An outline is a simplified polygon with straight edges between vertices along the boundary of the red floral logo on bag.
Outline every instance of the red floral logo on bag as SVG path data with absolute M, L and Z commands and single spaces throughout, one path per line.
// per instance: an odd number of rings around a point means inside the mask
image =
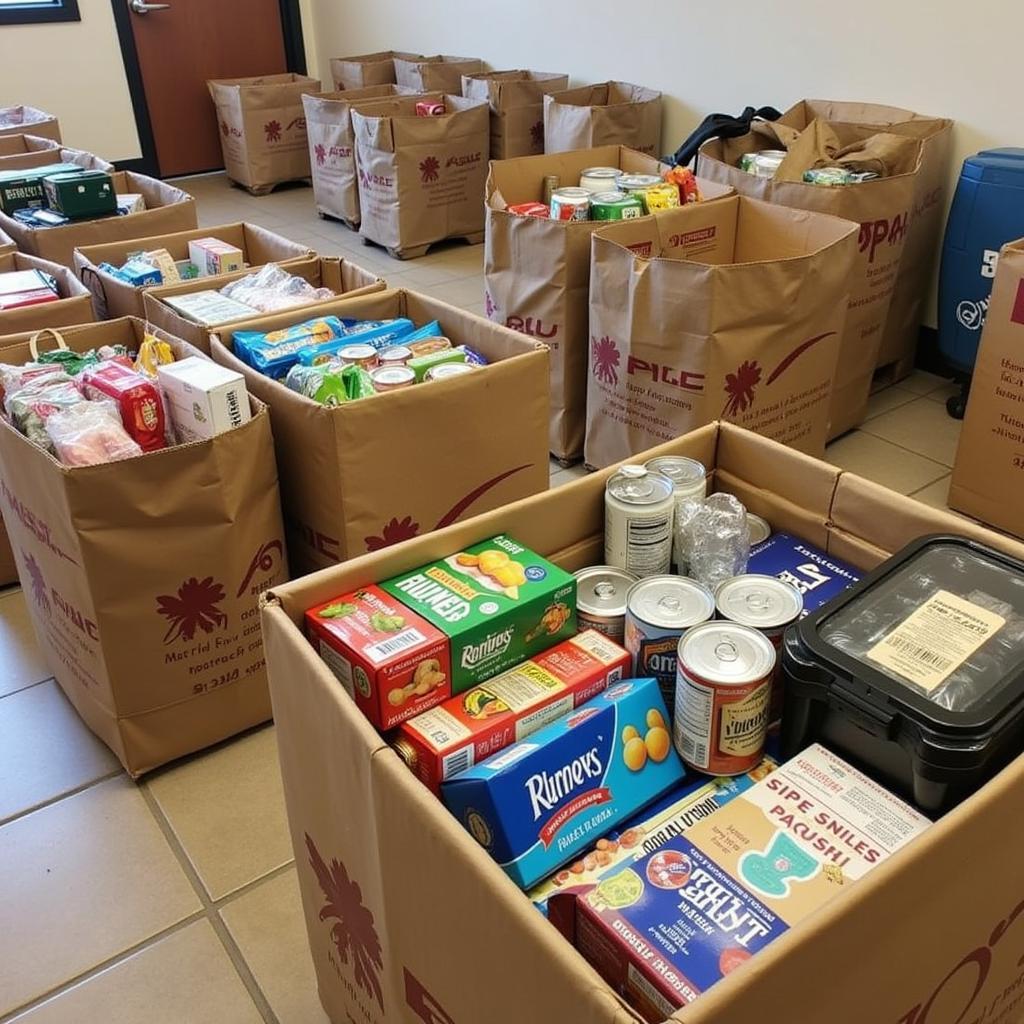
M 262 545 L 257 551 L 251 562 L 246 575 L 235 597 L 239 599 L 248 588 L 256 572 L 269 573 L 274 567 L 274 552 L 283 560 L 283 546 L 281 540 L 275 539 Z
M 531 142 L 534 149 L 539 151 L 543 151 L 544 141 L 544 124 L 542 120 L 535 123 L 530 129 Z
M 422 182 L 427 183 L 437 181 L 439 177 L 440 164 L 436 157 L 430 156 L 420 162 L 419 167 Z
M 307 832 L 305 838 L 311 866 L 318 880 L 326 902 L 319 912 L 320 921 L 335 920 L 330 933 L 341 962 L 352 967 L 356 985 L 377 1001 L 383 1011 L 383 997 L 379 974 L 383 967 L 382 948 L 375 926 L 373 914 L 363 905 L 360 885 L 350 878 L 342 862 L 333 858 L 328 867 L 311 838 Z
M 485 312 L 488 318 L 492 317 L 496 310 L 496 306 L 489 291 L 485 290 Z
M 618 379 L 618 369 L 621 359 L 620 352 L 614 341 L 607 336 L 598 339 L 592 339 L 592 356 L 593 372 L 596 379 L 612 385 L 617 385 Z
M 34 600 L 46 613 L 50 613 L 50 603 L 47 586 L 41 568 L 33 555 L 22 552 L 22 557 L 31 581 L 31 589 Z
M 407 968 L 403 968 L 404 973 L 406 1002 L 412 1011 L 426 1024 L 454 1024 L 454 1020 L 426 988 Z
M 326 147 L 322 144 L 319 143 L 314 146 L 315 159 L 318 166 L 324 166 L 326 159 Z
M 226 137 L 230 134 L 230 130 L 228 125 L 226 121 L 222 119 L 220 123 L 220 129 L 223 136 Z
M 175 595 L 165 595 L 157 597 L 157 612 L 169 620 L 170 626 L 162 641 L 167 645 L 181 639 L 188 641 L 193 639 L 198 629 L 205 633 L 212 633 L 215 628 L 226 628 L 229 617 L 216 606 L 226 598 L 224 587 L 209 576 L 201 581 L 192 576 L 182 584 Z
M 264 131 L 267 142 L 276 142 L 281 140 L 282 136 L 282 127 L 279 121 L 275 120 L 270 121 L 264 125 Z
M 402 519 L 392 518 L 384 527 L 379 536 L 368 536 L 363 539 L 368 551 L 375 551 L 399 542 L 419 536 L 419 524 L 413 521 L 412 516 L 407 516 Z M 471 505 L 489 490 L 504 480 L 529 467 L 533 464 L 524 464 L 499 474 L 485 482 L 470 492 L 453 505 L 441 518 L 433 529 L 438 530 L 450 525 L 462 516 Z

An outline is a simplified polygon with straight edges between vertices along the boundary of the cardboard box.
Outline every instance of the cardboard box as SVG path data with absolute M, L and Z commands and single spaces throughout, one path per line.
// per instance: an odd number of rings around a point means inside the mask
M 0 256 L 0 273 L 37 270 L 55 279 L 59 296 L 57 301 L 0 311 L 0 335 L 5 335 L 91 322 L 95 319 L 89 292 L 68 268 L 48 261 L 19 253 L 12 253 Z
M 544 346 L 432 298 L 405 290 L 389 290 L 221 328 L 210 339 L 212 358 L 244 374 L 249 392 L 270 404 L 289 531 L 289 547 L 295 572 L 309 572 L 548 488 L 550 471 L 546 451 L 547 397 L 547 351 Z M 466 343 L 493 363 L 479 372 L 400 390 L 328 408 L 292 391 L 244 364 L 231 353 L 232 331 L 239 329 L 267 331 L 291 326 L 314 314 L 371 319 L 406 317 L 421 325 L 437 319 L 452 344 Z
M 296 323 L 319 314 L 343 297 L 353 297 L 383 290 L 386 286 L 384 281 L 371 272 L 340 257 L 312 257 L 283 265 L 287 271 L 308 281 L 312 286 L 330 288 L 339 298 L 297 307 L 282 314 L 294 318 L 290 322 Z M 254 267 L 238 272 L 220 276 L 214 280 L 201 278 L 174 285 L 165 285 L 147 290 L 143 296 L 145 315 L 149 320 L 175 336 L 182 338 L 203 352 L 209 352 L 211 327 L 202 325 L 174 310 L 165 300 L 191 293 L 216 289 L 253 272 Z M 252 328 L 269 314 L 258 312 L 242 320 L 234 320 L 231 324 L 232 329 Z
M 491 159 L 506 159 L 544 153 L 544 95 L 568 89 L 568 75 L 524 70 L 508 70 L 463 75 L 461 84 L 464 97 L 487 100 L 491 113 Z
M 250 407 L 244 381 L 241 375 L 203 358 L 193 357 L 157 367 L 158 383 L 165 397 L 170 415 L 179 443 L 188 443 L 208 439 L 237 428 L 251 420 Z
M 124 216 L 114 216 L 46 228 L 38 228 L 23 224 L 0 212 L 0 229 L 14 239 L 21 251 L 74 268 L 74 250 L 78 248 L 195 229 L 197 225 L 196 203 L 193 197 L 181 189 L 150 177 L 132 172 L 115 172 L 112 176 L 115 192 L 119 194 L 139 193 L 145 198 L 146 211 Z
M 31 135 L 0 135 L 0 172 L 21 169 L 29 169 L 53 163 L 73 163 L 89 169 L 104 170 L 110 172 L 114 170 L 113 164 L 89 152 L 65 147 L 53 139 Z
M 335 88 L 339 90 L 353 90 L 396 83 L 395 66 L 395 58 L 411 61 L 425 60 L 424 55 L 390 50 L 371 54 L 330 59 L 330 69 Z
M 7 234 L 0 230 L 0 256 L 9 254 L 17 251 L 17 244 Z
M 1002 247 L 973 374 L 947 501 L 951 507 L 1024 538 L 1024 351 L 1024 238 Z
M 0 420 L 0 502 L 17 560 L 27 605 L 49 669 L 84 721 L 112 750 L 133 777 L 269 719 L 271 714 L 256 610 L 263 590 L 288 578 L 268 411 L 254 400 L 251 421 L 213 439 L 103 465 L 66 468 L 7 423 Z M 67 346 L 78 352 L 117 342 L 136 349 L 147 327 L 141 319 L 125 318 L 62 331 Z M 27 334 L 0 337 L 0 362 L 23 363 L 31 358 Z M 182 357 L 198 354 L 185 344 L 160 333 Z
M 604 490 L 611 469 L 274 590 L 261 612 L 284 787 L 304 913 L 321 999 L 331 1022 L 394 1020 L 556 1024 L 572 1021 L 630 1024 L 638 1019 L 578 956 L 368 724 L 301 632 L 305 609 L 348 589 L 393 575 L 505 530 L 569 570 L 599 562 L 603 552 Z M 938 1023 L 976 1021 L 1002 1006 L 1006 1024 L 1020 1017 L 1021 894 L 1024 882 L 1018 845 L 1006 840 L 1009 814 L 1024 801 L 1024 758 L 1020 758 L 911 844 L 790 931 L 673 1019 L 684 1024 L 795 1024 Z M 732 492 L 771 523 L 866 571 L 924 532 L 961 532 L 1024 558 L 1023 545 L 729 424 L 711 424 L 652 451 L 694 457 L 712 469 L 714 487 Z M 339 954 L 330 863 L 340 864 L 371 925 L 358 932 L 360 946 L 379 952 L 362 972 Z M 495 944 L 487 937 L 500 936 L 502 970 L 521 982 L 495 999 Z
M 30 134 L 37 137 L 49 138 L 61 143 L 61 135 L 58 119 L 53 115 L 24 104 L 0 108 L 0 136 Z
M 97 268 L 102 262 L 120 267 L 128 258 L 130 253 L 166 249 L 175 261 L 189 258 L 189 243 L 195 238 L 213 237 L 239 248 L 250 272 L 273 262 L 295 274 L 294 264 L 303 263 L 310 267 L 318 264 L 318 257 L 310 248 L 253 223 L 237 222 L 167 234 L 156 235 L 76 248 L 74 255 L 74 270 L 93 294 L 97 317 L 101 319 L 144 315 L 142 289 L 133 287 Z M 219 287 L 218 283 L 207 279 L 206 287 Z

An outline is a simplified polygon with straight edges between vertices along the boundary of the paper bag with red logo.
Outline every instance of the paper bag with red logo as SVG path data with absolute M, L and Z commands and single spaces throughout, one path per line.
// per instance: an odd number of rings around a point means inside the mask
M 717 419 L 728 420 L 811 454 L 824 453 L 829 402 L 856 248 L 857 225 L 840 219 L 733 196 L 718 201 L 664 211 L 647 218 L 615 223 L 597 232 L 593 237 L 590 295 L 590 372 L 588 377 L 586 464 L 602 468 Z
M 382 85 L 395 84 L 395 59 L 399 58 L 411 61 L 428 59 L 422 55 L 395 51 L 384 51 L 371 54 L 330 59 L 331 76 L 336 90 L 353 90 Z
M 877 366 L 892 367 L 887 379 L 898 380 L 912 371 L 926 301 L 938 264 L 949 189 L 953 122 L 948 119 L 918 114 L 901 108 L 868 103 L 805 99 L 797 103 L 784 114 L 779 123 L 802 129 L 815 119 L 869 126 L 892 134 L 920 139 L 923 144 L 912 209 L 896 282 L 877 359 Z
M 913 207 L 922 147 L 920 140 L 860 126 L 817 120 L 802 130 L 761 121 L 752 132 L 738 139 L 709 141 L 701 148 L 697 165 L 700 175 L 733 186 L 739 193 L 786 206 L 832 214 L 860 224 L 859 257 L 854 266 L 845 331 L 841 344 L 830 416 L 829 439 L 857 426 L 864 416 Z M 882 175 L 880 179 L 835 188 L 806 183 L 801 179 L 805 169 L 839 162 L 856 169 L 870 169 Z M 738 166 L 742 154 L 767 149 L 788 149 L 789 154 L 773 180 L 741 171 Z
M 329 92 L 303 94 L 302 101 L 305 115 L 314 198 L 320 215 L 341 219 L 353 229 L 358 229 L 360 214 L 351 109 L 353 102 L 394 96 L 404 92 L 395 85 L 387 84 Z M 432 99 L 436 97 L 418 97 Z
M 113 751 L 133 777 L 270 718 L 258 609 L 260 593 L 288 577 L 269 412 L 253 399 L 251 421 L 211 439 L 106 464 L 67 468 L 4 420 L 0 421 L 0 500 L 30 614 L 50 670 L 85 722 Z M 66 344 L 76 352 L 118 342 L 136 349 L 144 333 L 144 321 L 126 318 L 61 331 Z M 3 338 L 0 361 L 18 365 L 32 359 L 28 334 Z M 197 351 L 163 333 L 181 358 Z
M 491 112 L 491 159 L 505 159 L 544 153 L 543 101 L 546 94 L 566 90 L 568 86 L 568 75 L 520 70 L 508 70 L 462 76 L 462 92 L 464 96 L 489 101 Z
M 419 58 L 402 56 L 396 56 L 394 62 L 396 83 L 407 90 L 419 92 L 438 91 L 457 95 L 461 94 L 461 84 L 462 76 L 475 74 L 485 71 L 485 65 L 481 59 L 442 55 Z
M 484 227 L 483 193 L 487 174 L 489 143 L 489 110 L 486 102 L 454 95 L 442 95 L 447 113 L 440 116 L 416 116 L 417 97 L 409 96 L 359 102 L 353 106 L 351 115 L 355 136 L 362 235 L 403 259 L 423 255 L 431 244 L 447 238 L 463 238 L 473 243 L 481 241 Z
M 613 144 L 625 146 L 651 156 L 660 154 L 662 114 L 662 92 L 624 82 L 610 81 L 605 83 L 558 92 L 544 98 L 545 151 L 551 153 Z
M 302 93 L 321 91 L 319 80 L 292 73 L 249 78 L 210 80 L 207 84 L 215 105 L 226 172 L 229 178 L 256 193 L 267 192 L 277 183 L 311 176 Z

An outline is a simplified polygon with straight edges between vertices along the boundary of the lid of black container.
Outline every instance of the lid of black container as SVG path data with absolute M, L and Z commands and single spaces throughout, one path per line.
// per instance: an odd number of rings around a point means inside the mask
M 838 677 L 853 681 L 862 694 L 880 707 L 899 712 L 942 732 L 967 733 L 989 731 L 997 721 L 1023 709 L 1024 701 L 1024 563 L 966 538 L 941 535 L 921 538 L 899 552 L 858 583 L 796 625 L 804 648 Z

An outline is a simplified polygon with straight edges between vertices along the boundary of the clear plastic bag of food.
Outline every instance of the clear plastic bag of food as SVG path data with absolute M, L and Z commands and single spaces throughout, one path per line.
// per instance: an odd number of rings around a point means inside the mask
M 102 464 L 141 455 L 143 450 L 124 430 L 117 412 L 111 404 L 106 402 L 82 401 L 76 405 L 52 414 L 46 419 L 45 428 L 57 456 L 64 465 L 72 467 Z
M 262 312 L 272 312 L 331 299 L 336 294 L 328 288 L 315 288 L 303 278 L 288 273 L 276 264 L 267 264 L 258 271 L 228 284 L 221 289 L 222 295 L 250 306 Z
M 702 501 L 683 502 L 677 514 L 676 533 L 678 556 L 688 575 L 713 590 L 722 582 L 746 571 L 750 550 L 750 532 L 744 505 L 733 495 L 715 492 Z
M 42 365 L 35 362 L 17 366 L 0 364 L 0 392 L 3 396 L 3 407 L 6 414 L 10 417 L 9 398 L 15 393 L 33 382 L 56 379 L 68 380 L 72 379 L 59 367 Z
M 35 444 L 49 451 L 54 450 L 44 425 L 52 415 L 86 401 L 84 395 L 76 383 L 66 376 L 61 370 L 54 379 L 40 378 L 30 381 L 7 397 L 7 409 L 13 425 Z

